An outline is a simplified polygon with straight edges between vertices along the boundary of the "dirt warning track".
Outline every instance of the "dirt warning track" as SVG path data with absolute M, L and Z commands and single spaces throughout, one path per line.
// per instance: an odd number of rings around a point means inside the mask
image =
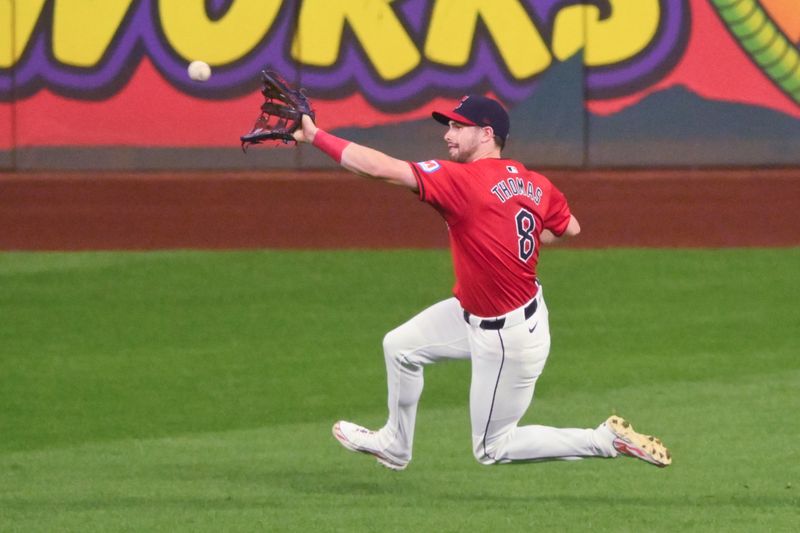
M 447 229 L 438 214 L 406 190 L 365 180 L 342 171 L 214 172 L 173 173 L 72 172 L 0 174 L 0 250 L 203 249 L 281 248 L 434 248 L 447 246 Z M 576 171 L 563 169 L 543 171 L 566 195 L 583 228 L 582 234 L 566 246 L 588 248 L 621 246 L 668 247 L 800 246 L 800 169 L 769 169 Z

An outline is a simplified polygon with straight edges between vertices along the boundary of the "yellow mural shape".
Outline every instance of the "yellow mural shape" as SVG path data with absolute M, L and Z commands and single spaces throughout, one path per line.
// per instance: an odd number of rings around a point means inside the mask
M 54 5 L 53 38 L 53 55 L 62 64 L 79 67 L 92 67 L 99 63 L 109 46 L 133 0 L 56 0 Z
M 158 4 L 161 27 L 168 42 L 177 53 L 186 60 L 200 59 L 215 66 L 233 63 L 255 49 L 269 31 L 281 7 L 282 0 L 235 0 L 223 16 L 217 20 L 211 20 L 205 8 L 205 0 L 161 0 Z
M 36 23 L 40 16 L 46 0 L 27 0 L 23 2 L 18 2 L 11 0 L 0 0 L 0 50 L 0 68 L 9 68 L 15 65 L 22 55 L 27 46 Z
M 595 7 L 587 7 L 588 12 L 586 32 L 588 43 L 584 58 L 585 64 L 589 66 L 599 66 L 610 65 L 628 60 L 642 51 L 652 42 L 659 28 L 661 13 L 660 0 L 611 0 L 611 17 L 600 21 L 599 12 Z
M 323 67 L 333 65 L 340 57 L 342 35 L 347 22 L 378 74 L 385 80 L 394 80 L 413 70 L 420 63 L 420 54 L 390 5 L 394 0 L 339 0 L 335 2 L 328 0 L 304 0 L 299 15 L 298 30 L 292 45 L 291 53 L 293 58 L 303 64 Z
M 530 17 L 518 0 L 439 0 L 434 4 L 429 31 L 424 48 L 426 57 L 439 64 L 456 67 L 466 65 L 472 53 L 475 41 L 475 34 L 479 17 L 487 27 L 494 43 L 510 73 L 517 79 L 525 79 L 543 71 L 551 64 L 551 54 Z
M 552 48 L 553 56 L 560 61 L 564 61 L 571 57 L 586 46 L 586 36 L 585 27 L 587 16 L 587 7 L 577 5 L 567 7 L 558 12 L 554 22 Z
M 552 48 L 554 56 L 561 61 L 565 60 L 585 46 L 584 63 L 589 66 L 599 66 L 612 65 L 634 57 L 648 46 L 656 35 L 660 22 L 661 13 L 658 0 L 611 0 L 611 15 L 606 19 L 601 21 L 599 8 L 592 6 L 569 6 L 560 11 L 555 19 Z

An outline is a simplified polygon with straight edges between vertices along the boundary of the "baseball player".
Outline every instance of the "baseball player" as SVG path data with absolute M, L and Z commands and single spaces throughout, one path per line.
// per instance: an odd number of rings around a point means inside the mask
M 536 269 L 541 244 L 577 235 L 581 229 L 564 196 L 545 176 L 529 170 L 520 162 L 501 157 L 509 132 L 509 116 L 497 101 L 477 94 L 464 97 L 452 111 L 435 111 L 432 118 L 448 127 L 444 136 L 450 159 L 407 162 L 337 137 L 321 129 L 306 114 L 293 136 L 299 142 L 310 143 L 352 172 L 408 188 L 439 212 L 447 223 L 455 275 L 454 296 L 433 305 L 386 335 L 383 342 L 388 388 L 388 421 L 376 432 L 347 421 L 335 422 L 333 435 L 346 449 L 374 456 L 380 464 L 394 470 L 404 470 L 411 460 L 417 407 L 423 388 L 424 366 L 446 359 L 467 359 L 471 361 L 470 411 L 473 455 L 483 465 L 526 461 L 631 456 L 663 468 L 671 463 L 671 455 L 659 439 L 635 432 L 628 422 L 614 415 L 593 429 L 566 429 L 534 425 L 517 425 L 532 401 L 535 385 L 545 365 L 550 345 L 548 310 Z

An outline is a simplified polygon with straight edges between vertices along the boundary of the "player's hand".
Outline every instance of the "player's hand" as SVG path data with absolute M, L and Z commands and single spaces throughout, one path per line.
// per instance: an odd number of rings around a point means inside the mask
M 311 143 L 316 135 L 317 127 L 310 116 L 304 114 L 301 123 L 301 127 L 297 128 L 293 133 L 294 139 L 298 142 Z

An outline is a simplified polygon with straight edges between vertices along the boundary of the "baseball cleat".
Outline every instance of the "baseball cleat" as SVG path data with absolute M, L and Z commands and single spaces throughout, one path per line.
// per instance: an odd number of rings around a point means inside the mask
M 392 470 L 399 471 L 405 469 L 408 463 L 395 458 L 379 447 L 377 433 L 355 424 L 345 421 L 338 421 L 333 425 L 332 432 L 334 437 L 348 450 L 367 454 L 374 456 L 379 464 Z
M 613 445 L 618 453 L 639 459 L 662 468 L 670 465 L 672 461 L 671 454 L 664 444 L 658 438 L 636 432 L 629 422 L 618 416 L 610 416 L 604 424 L 611 430 L 614 435 Z

